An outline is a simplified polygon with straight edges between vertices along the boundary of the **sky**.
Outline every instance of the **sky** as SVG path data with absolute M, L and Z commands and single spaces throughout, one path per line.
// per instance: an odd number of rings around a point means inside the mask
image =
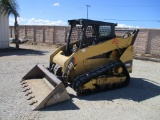
M 68 25 L 68 20 L 73 19 L 87 18 L 87 6 L 85 5 L 89 5 L 88 10 L 88 19 L 103 21 L 117 23 L 119 27 L 128 27 L 149 28 L 160 28 L 160 0 L 17 0 L 19 7 L 18 12 L 19 10 L 20 16 L 18 19 L 19 25 L 57 25 L 64 26 Z M 10 16 L 9 20 L 10 25 L 14 25 L 14 17 Z

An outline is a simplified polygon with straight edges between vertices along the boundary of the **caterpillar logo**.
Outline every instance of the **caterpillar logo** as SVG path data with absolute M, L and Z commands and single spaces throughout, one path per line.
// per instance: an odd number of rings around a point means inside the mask
M 113 39 L 112 42 L 112 44 L 118 44 L 118 40 L 117 39 Z

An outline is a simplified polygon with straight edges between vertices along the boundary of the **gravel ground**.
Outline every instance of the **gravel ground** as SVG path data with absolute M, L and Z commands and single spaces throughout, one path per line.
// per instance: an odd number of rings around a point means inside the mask
M 91 119 L 110 119 L 129 120 L 127 119 L 136 120 L 159 120 L 160 118 L 160 63 L 148 61 L 134 60 L 133 71 L 131 75 L 131 81 L 129 85 L 125 88 L 120 89 L 101 93 L 88 96 L 77 97 L 75 92 L 71 88 L 67 88 L 67 91 L 70 93 L 71 99 L 65 102 L 61 103 L 51 106 L 39 111 L 32 111 L 32 109 L 25 97 L 21 87 L 19 83 L 22 77 L 34 66 L 38 63 L 48 66 L 49 62 L 49 57 L 51 53 L 55 50 L 55 46 L 49 46 L 27 45 L 21 45 L 22 49 L 18 51 L 14 49 L 4 50 L 0 50 L 0 120 L 51 120 L 55 119 L 56 120 L 60 119 L 64 120 L 69 119 L 73 120 L 78 119 L 82 119 L 86 120 Z

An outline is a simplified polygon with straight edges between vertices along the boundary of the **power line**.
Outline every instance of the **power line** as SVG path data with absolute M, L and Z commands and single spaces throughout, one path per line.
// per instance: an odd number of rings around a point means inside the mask
M 64 11 L 77 9 L 82 9 L 86 7 L 80 6 L 75 7 L 77 6 L 70 8 L 62 10 Z
M 128 21 L 141 22 L 160 22 L 160 20 L 151 20 L 143 19 L 145 20 L 132 19 L 105 19 L 103 20 L 108 20 L 121 21 Z
M 124 7 L 122 8 L 128 7 L 126 8 L 131 7 L 131 8 L 134 7 L 142 7 L 140 8 L 147 7 L 160 7 L 160 5 L 152 6 L 126 6 L 128 5 L 124 6 L 115 6 L 107 5 L 107 9 L 109 7 Z

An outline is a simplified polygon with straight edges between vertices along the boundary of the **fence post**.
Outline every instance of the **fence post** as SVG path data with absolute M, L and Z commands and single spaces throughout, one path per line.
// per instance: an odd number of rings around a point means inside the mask
M 36 42 L 36 33 L 35 26 L 32 28 L 34 29 L 33 32 L 34 42 Z
M 151 36 L 150 38 L 151 33 L 151 29 L 149 29 L 148 33 L 148 37 L 147 42 L 145 54 L 151 54 Z
M 25 32 L 25 37 L 27 37 L 27 26 L 25 24 L 24 28 Z
M 56 44 L 56 26 L 54 26 L 53 29 L 54 29 L 53 36 L 53 44 Z
M 42 29 L 43 33 L 42 31 L 43 36 L 42 34 L 43 38 L 43 43 L 45 43 L 45 29 L 44 28 L 46 27 L 42 26 Z

